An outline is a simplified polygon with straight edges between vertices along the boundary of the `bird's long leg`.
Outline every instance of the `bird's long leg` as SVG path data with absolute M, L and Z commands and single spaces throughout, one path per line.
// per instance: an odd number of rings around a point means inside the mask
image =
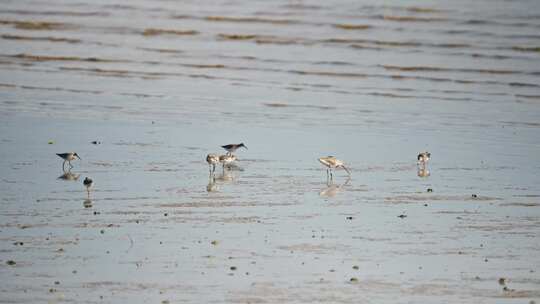
M 331 167 L 330 170 L 330 180 L 333 181 L 333 173 Z
M 64 160 L 63 164 L 62 168 L 63 166 L 63 170 L 65 173 L 65 166 L 66 160 Z
M 70 169 L 74 167 L 72 165 L 69 160 L 68 163 L 70 167 Z
M 215 172 L 216 164 L 212 164 L 212 172 L 215 176 Z
M 327 183 L 329 180 L 329 169 L 328 167 L 326 171 L 327 175 Z

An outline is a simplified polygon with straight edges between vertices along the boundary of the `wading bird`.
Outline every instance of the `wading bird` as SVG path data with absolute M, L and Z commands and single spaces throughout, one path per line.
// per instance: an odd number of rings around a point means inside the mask
M 90 195 L 90 189 L 93 185 L 93 180 L 87 177 L 86 176 L 83 182 L 84 187 L 85 185 L 87 192 L 89 198 Z
M 225 154 L 227 155 L 223 155 L 219 156 L 219 160 L 223 165 L 223 171 L 225 171 L 225 166 L 230 164 L 235 161 L 237 159 L 235 155 L 229 154 Z
M 425 168 L 425 166 L 428 162 L 430 160 L 431 154 L 430 152 L 426 151 L 418 154 L 417 158 L 418 162 L 417 164 L 419 165 L 422 164 Z
M 220 159 L 218 155 L 214 154 L 208 154 L 206 158 L 207 163 L 209 164 L 209 168 L 210 174 L 213 174 L 215 172 L 216 164 L 220 163 Z
M 347 172 L 350 177 L 352 175 L 351 174 L 349 170 L 345 167 L 343 161 L 339 160 L 332 156 L 327 156 L 329 157 L 325 157 L 319 158 L 319 162 L 325 166 L 327 167 L 327 180 L 329 177 L 332 181 L 333 177 L 332 169 L 338 168 L 342 168 Z
M 69 152 L 67 153 L 57 153 L 56 156 L 57 154 L 60 158 L 64 159 L 63 165 L 63 169 L 65 172 L 65 163 L 68 162 L 70 169 L 73 168 L 73 167 L 70 162 L 70 161 L 76 159 L 74 158 L 78 158 L 80 161 L 80 158 L 77 153 L 73 152 Z
M 230 144 L 222 146 L 227 152 L 228 155 L 230 155 L 235 152 L 235 151 L 241 147 L 242 147 L 246 149 L 248 148 L 242 143 L 238 144 Z

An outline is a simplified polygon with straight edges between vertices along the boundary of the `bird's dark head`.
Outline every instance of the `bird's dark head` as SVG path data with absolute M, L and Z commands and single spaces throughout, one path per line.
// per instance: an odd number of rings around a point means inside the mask
M 247 146 L 244 145 L 244 143 L 240 143 L 239 146 L 240 147 L 245 147 L 243 148 L 248 149 Z

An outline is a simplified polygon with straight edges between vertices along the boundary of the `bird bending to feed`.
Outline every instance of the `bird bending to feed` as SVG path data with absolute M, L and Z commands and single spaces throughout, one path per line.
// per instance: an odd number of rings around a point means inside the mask
M 208 154 L 206 158 L 207 163 L 209 164 L 209 168 L 210 174 L 214 173 L 215 171 L 216 163 L 217 165 L 220 161 L 220 159 L 218 155 L 214 154 Z
M 225 166 L 228 165 L 233 162 L 237 159 L 235 155 L 229 154 L 225 154 L 227 155 L 223 155 L 219 156 L 219 162 L 223 164 L 223 171 L 225 171 Z
M 78 158 L 80 161 L 80 158 L 77 153 L 73 152 L 69 152 L 67 153 L 57 153 L 56 156 L 57 154 L 60 158 L 64 159 L 63 166 L 64 172 L 65 170 L 65 163 L 68 162 L 70 169 L 73 168 L 73 167 L 70 162 L 70 161 L 76 159 L 74 158 Z
M 230 144 L 222 146 L 227 152 L 228 155 L 230 155 L 235 152 L 235 151 L 241 147 L 248 149 L 243 143 L 239 143 L 241 144 Z
M 426 151 L 418 154 L 417 158 L 418 162 L 418 164 L 423 164 L 425 166 L 430 159 L 431 153 L 427 151 Z
M 342 168 L 347 172 L 349 176 L 351 175 L 350 171 L 345 167 L 343 161 L 339 160 L 332 156 L 327 156 L 329 157 L 325 157 L 319 158 L 319 162 L 325 166 L 327 167 L 327 180 L 329 176 L 331 180 L 332 179 L 333 179 L 332 169 L 337 168 Z
M 84 187 L 85 186 L 87 190 L 88 196 L 90 195 L 90 189 L 93 185 L 93 180 L 87 177 L 86 176 L 83 182 Z

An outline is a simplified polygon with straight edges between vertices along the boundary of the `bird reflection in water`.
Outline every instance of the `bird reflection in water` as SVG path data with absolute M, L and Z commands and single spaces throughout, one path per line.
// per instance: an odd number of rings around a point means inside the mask
M 60 176 L 57 178 L 60 179 L 68 181 L 77 181 L 79 178 L 80 174 L 73 173 L 70 171 L 64 171 L 64 173 Z
M 206 188 L 207 192 L 216 192 L 218 189 L 218 187 L 216 183 L 216 179 L 215 176 L 210 176 L 209 179 L 209 181 Z
M 318 193 L 322 197 L 333 197 L 338 193 L 343 190 L 344 187 L 348 185 L 351 179 L 349 176 L 346 181 L 344 183 L 340 184 L 336 184 L 331 180 L 327 182 L 327 187 L 323 189 Z
M 430 176 L 430 172 L 427 168 L 423 167 L 418 167 L 417 174 L 420 177 L 426 177 Z
M 86 208 L 90 208 L 94 205 L 92 205 L 92 200 L 88 199 L 85 199 L 83 202 L 83 207 Z

